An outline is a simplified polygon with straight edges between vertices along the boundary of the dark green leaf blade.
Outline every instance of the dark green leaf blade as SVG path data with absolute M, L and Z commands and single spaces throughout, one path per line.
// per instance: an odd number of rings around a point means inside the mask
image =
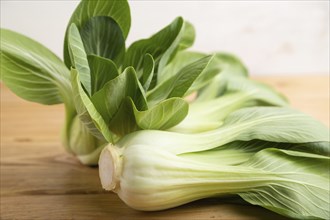
M 180 98 L 171 98 L 161 102 L 149 109 L 144 111 L 139 111 L 135 106 L 133 102 L 131 101 L 133 108 L 135 119 L 137 124 L 141 129 L 164 130 L 173 127 L 184 119 L 188 112 L 189 105 L 184 99 Z
M 119 65 L 121 64 L 125 51 L 125 39 L 119 26 L 112 18 L 104 16 L 96 16 L 98 17 L 93 17 L 85 23 L 82 27 L 80 31 L 83 43 L 87 54 L 92 54 L 96 55 L 113 60 Z
M 213 56 L 207 56 L 200 59 L 188 65 L 183 68 L 176 74 L 162 83 L 158 85 L 151 91 L 147 95 L 148 101 L 152 103 L 156 103 L 162 100 L 173 97 L 181 97 L 185 95 L 189 88 L 197 78 L 200 75 L 210 62 Z
M 100 113 L 107 124 L 109 125 L 117 113 L 121 114 L 126 111 L 122 110 L 124 109 L 119 110 L 125 101 L 127 97 L 131 97 L 134 102 L 140 110 L 144 110 L 146 108 L 146 104 L 143 99 L 141 99 L 142 94 L 141 93 L 138 80 L 135 72 L 133 68 L 129 67 L 121 74 L 117 77 L 110 81 L 105 84 L 103 88 L 94 94 L 91 99 L 96 108 Z M 116 126 L 110 126 L 109 129 L 116 133 Z M 129 118 L 126 119 L 123 117 L 120 118 L 124 120 L 129 120 Z M 121 123 L 126 123 L 125 121 Z
M 199 52 L 191 51 L 179 51 L 167 66 L 163 70 L 163 71 L 158 73 L 157 83 L 160 84 L 168 79 L 177 73 L 181 69 L 186 66 L 208 55 Z M 217 75 L 222 73 L 223 66 L 218 62 L 218 58 L 215 56 L 207 67 L 203 71 L 194 82 L 189 89 L 188 93 L 194 92 L 202 88 L 210 83 Z
M 124 38 L 126 39 L 128 35 L 131 23 L 131 19 L 130 10 L 127 0 L 114 1 L 94 0 L 82 0 L 73 13 L 68 24 L 65 36 L 64 45 L 64 60 L 67 67 L 71 67 L 71 63 L 69 55 L 68 46 L 68 32 L 69 28 L 72 23 L 76 24 L 80 31 L 83 25 L 91 18 L 97 16 L 104 16 L 111 17 L 120 27 L 122 31 Z
M 150 54 L 146 54 L 144 59 L 143 68 L 143 74 L 140 81 L 143 86 L 145 92 L 147 92 L 149 88 L 150 84 L 154 74 L 155 69 L 154 71 L 155 63 L 153 58 Z
M 139 129 L 136 123 L 133 111 L 133 106 L 132 108 L 131 102 L 133 102 L 131 98 L 132 97 L 125 97 L 119 106 L 118 110 L 109 123 L 109 128 L 116 134 L 121 137 L 126 135 Z
M 171 98 L 166 100 L 147 110 L 138 110 L 135 105 L 133 100 L 129 97 L 126 97 L 119 107 L 119 109 L 110 122 L 108 126 L 112 128 L 112 131 L 118 135 L 123 136 L 134 131 L 142 129 L 160 130 L 164 130 L 169 128 L 177 124 L 184 119 L 188 112 L 189 105 L 184 99 L 178 98 Z
M 179 43 L 180 35 L 182 31 L 183 23 L 183 19 L 179 17 L 170 24 L 152 36 L 148 39 L 145 39 L 134 42 L 127 50 L 125 58 L 125 66 L 133 66 L 137 72 L 140 72 L 143 66 L 143 61 L 145 54 L 149 53 L 154 59 L 157 68 L 160 60 L 165 53 L 172 47 L 175 49 Z M 167 61 L 170 57 L 171 53 L 167 55 L 167 60 L 163 60 L 163 62 L 167 63 Z
M 115 64 L 111 60 L 97 56 L 93 55 L 90 55 L 87 57 L 91 72 L 91 83 L 92 95 L 96 92 L 100 90 L 107 82 L 117 77 L 119 74 L 118 70 Z

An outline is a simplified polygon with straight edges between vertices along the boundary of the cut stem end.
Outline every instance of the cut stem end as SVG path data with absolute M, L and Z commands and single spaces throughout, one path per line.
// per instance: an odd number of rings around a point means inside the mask
M 116 191 L 119 187 L 119 178 L 121 165 L 119 160 L 119 153 L 117 147 L 110 145 L 106 146 L 101 153 L 99 160 L 99 174 L 102 186 L 105 190 L 112 191 Z

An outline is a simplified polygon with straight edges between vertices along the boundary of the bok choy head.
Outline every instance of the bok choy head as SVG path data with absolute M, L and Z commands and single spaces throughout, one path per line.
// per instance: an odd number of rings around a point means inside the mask
M 199 109 L 198 105 L 210 105 L 201 101 L 208 101 L 222 103 L 216 106 L 225 105 L 225 101 L 215 99 L 232 91 L 241 93 L 241 89 L 228 89 L 229 82 L 228 78 L 237 74 L 246 80 L 241 85 L 249 84 L 246 69 L 234 56 L 224 54 L 207 55 L 186 50 L 193 45 L 195 38 L 195 33 L 193 25 L 179 17 L 149 38 L 136 41 L 127 48 L 126 41 L 130 28 L 131 20 L 130 9 L 127 1 L 94 1 L 82 0 L 72 15 L 67 27 L 64 42 L 64 62 L 45 47 L 31 39 L 13 31 L 1 29 L 1 77 L 4 83 L 17 95 L 27 100 L 49 105 L 64 103 L 66 110 L 66 122 L 63 131 L 63 142 L 66 149 L 76 155 L 84 164 L 96 164 L 99 153 L 107 142 L 114 143 L 127 134 L 134 131 L 144 129 L 157 129 L 164 130 L 172 128 L 184 132 L 193 132 L 191 124 L 206 130 L 214 128 L 211 124 L 201 122 L 195 114 L 193 109 Z M 219 109 L 214 109 L 208 121 L 213 120 L 217 126 L 222 124 L 224 118 L 230 111 L 248 106 L 259 105 L 260 99 L 270 105 L 283 105 L 283 101 L 278 98 L 276 94 L 272 95 L 273 101 L 264 97 L 260 97 L 263 92 L 258 90 L 253 96 L 249 94 L 248 100 L 237 102 L 225 109 L 220 109 L 223 114 L 218 115 Z M 191 106 L 192 111 L 188 114 L 189 105 L 185 97 L 193 93 L 198 94 L 195 107 Z M 245 89 L 242 98 L 247 95 L 249 89 Z M 187 115 L 189 123 L 183 121 Z M 240 80 L 233 80 L 233 85 Z
M 71 62 L 68 51 L 68 34 L 65 35 L 64 58 L 65 64 L 60 59 L 44 46 L 27 37 L 15 32 L 1 28 L 1 78 L 6 85 L 17 95 L 27 100 L 49 105 L 63 103 L 65 104 L 66 112 L 66 122 L 63 132 L 63 142 L 67 150 L 79 156 L 84 156 L 83 163 L 91 164 L 95 164 L 98 158 L 94 156 L 88 160 L 88 155 L 93 155 L 93 152 L 98 152 L 106 141 L 99 131 L 102 127 L 91 126 L 86 126 L 86 122 L 90 116 L 85 112 L 81 111 L 79 104 L 74 101 L 78 94 L 73 91 L 74 89 L 71 82 L 72 74 L 70 74 Z M 88 51 L 99 50 L 87 42 L 87 39 L 100 40 L 104 37 L 103 27 L 108 27 L 105 29 L 111 29 L 112 42 L 124 42 L 129 30 L 130 24 L 130 13 L 127 1 L 82 1 L 74 12 L 67 28 L 73 23 L 77 25 L 84 37 L 86 50 Z M 124 43 L 120 43 L 117 47 L 110 50 L 103 51 L 102 55 L 113 60 L 113 62 L 119 62 L 122 58 L 121 54 L 125 51 Z M 93 113 L 92 119 L 88 122 L 92 123 L 98 113 Z M 106 68 L 111 68 L 111 64 L 106 63 Z M 88 76 L 84 74 L 83 81 L 87 80 Z M 92 89 L 86 83 L 85 85 L 87 90 Z M 101 76 L 108 80 L 110 76 Z M 97 117 L 96 121 L 100 121 Z
M 208 65 L 213 56 L 205 56 L 180 70 L 166 82 L 159 83 L 158 75 L 171 61 L 176 53 L 189 47 L 194 43 L 194 27 L 180 17 L 148 39 L 139 40 L 126 49 L 125 41 L 130 28 L 131 19 L 129 6 L 127 1 L 92 1 L 82 0 L 74 12 L 67 27 L 64 43 L 64 63 L 55 55 L 42 45 L 29 38 L 9 30 L 1 29 L 1 78 L 8 87 L 19 96 L 27 100 L 44 104 L 55 104 L 64 103 L 66 108 L 66 123 L 63 132 L 63 142 L 67 150 L 77 155 L 83 163 L 96 164 L 98 153 L 106 142 L 115 142 L 122 136 L 130 132 L 141 129 L 167 129 L 179 123 L 186 115 L 188 111 L 188 104 L 183 98 L 191 86 Z M 152 90 L 154 95 L 150 95 Z
M 141 129 L 167 129 L 179 123 L 186 115 L 188 111 L 188 104 L 183 98 L 188 90 L 195 81 L 211 61 L 212 56 L 205 56 L 198 60 L 184 67 L 166 81 L 161 83 L 157 79 L 157 73 L 162 71 L 162 66 L 166 66 L 170 59 L 176 51 L 180 49 L 180 43 L 184 38 L 185 23 L 182 18 L 177 18 L 169 25 L 148 39 L 138 41 L 132 44 L 127 50 L 127 52 L 119 50 L 118 56 L 124 56 L 122 61 L 116 63 L 100 54 L 96 54 L 98 51 L 87 52 L 85 42 L 89 43 L 98 44 L 98 46 L 89 46 L 92 48 L 102 47 L 95 40 L 86 40 L 74 23 L 68 30 L 68 42 L 70 58 L 72 65 L 72 81 L 73 87 L 77 88 L 81 87 L 80 92 L 75 92 L 77 100 L 75 100 L 77 106 L 82 107 L 81 112 L 87 112 L 92 118 L 93 112 L 86 106 L 91 104 L 101 117 L 98 127 L 101 127 L 101 123 L 106 125 L 109 132 L 119 137 L 136 130 Z M 113 138 L 106 136 L 106 140 L 113 142 Z M 86 109 L 85 109 L 78 103 L 85 103 Z M 86 100 L 82 101 L 82 96 L 86 97 Z M 86 124 L 90 124 L 90 120 L 86 120 Z M 107 35 L 103 35 L 111 37 L 111 34 Z
M 262 107 L 254 107 L 236 111 L 228 116 L 220 128 L 202 133 L 184 134 L 174 132 L 145 130 L 132 133 L 127 135 L 114 146 L 109 145 L 102 151 L 99 162 L 99 169 L 101 182 L 104 189 L 114 191 L 129 206 L 139 210 L 160 210 L 170 208 L 196 200 L 208 197 L 237 194 L 251 204 L 258 205 L 283 215 L 301 219 L 319 218 L 328 219 L 330 214 L 329 209 L 329 130 L 321 124 L 308 116 L 288 108 Z

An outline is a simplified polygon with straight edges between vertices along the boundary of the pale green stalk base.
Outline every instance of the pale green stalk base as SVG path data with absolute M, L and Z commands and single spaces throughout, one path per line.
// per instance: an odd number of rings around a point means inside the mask
M 137 153 L 142 154 L 141 147 L 122 149 L 112 145 L 108 145 L 101 153 L 99 163 L 99 172 L 102 186 L 104 189 L 116 192 L 123 201 L 129 206 L 137 210 L 152 211 L 161 210 L 181 205 L 196 200 L 203 198 L 241 192 L 245 191 L 252 188 L 264 185 L 266 181 L 272 179 L 272 175 L 250 168 L 233 167 L 203 163 L 196 161 L 169 154 L 165 151 L 159 151 L 159 149 L 152 150 L 148 152 L 153 158 L 148 158 Z
M 315 120 L 301 113 L 288 108 L 268 107 L 254 107 L 236 111 L 228 116 L 221 127 L 211 131 L 194 134 L 185 134 L 165 131 L 147 130 L 138 131 L 127 135 L 117 142 L 115 146 L 109 145 L 102 151 L 99 162 L 101 183 L 105 189 L 115 191 L 122 200 L 129 206 L 139 210 L 161 210 L 177 206 L 192 201 L 207 197 L 232 194 L 237 194 L 250 203 L 259 205 L 284 215 L 301 219 L 320 218 L 329 218 L 329 165 L 329 131 L 326 127 Z M 288 150 L 274 149 L 277 147 L 284 149 L 299 149 L 314 154 Z M 226 154 L 233 158 L 232 162 L 222 159 Z
M 99 160 L 99 155 L 100 157 L 101 152 L 106 145 L 107 144 L 103 144 L 98 147 L 92 152 L 88 154 L 84 155 L 76 155 L 79 160 L 82 164 L 89 165 L 97 165 Z
M 86 127 L 80 120 L 76 114 L 76 112 L 70 111 L 67 108 L 66 115 L 66 122 L 64 127 L 62 131 L 62 141 L 63 145 L 68 152 L 76 156 L 82 164 L 86 165 L 90 165 L 92 166 L 97 165 L 100 153 L 106 144 L 105 140 L 101 140 L 92 135 Z
M 261 206 L 287 216 L 302 219 L 320 218 L 328 219 L 329 215 L 329 178 L 328 169 L 329 157 L 306 153 L 269 148 L 259 152 L 243 163 L 238 165 L 228 165 L 221 162 L 215 163 L 182 156 L 156 146 L 138 144 L 125 147 L 109 145 L 102 150 L 99 162 L 99 172 L 102 185 L 104 189 L 114 191 L 129 206 L 137 210 L 154 211 L 166 209 L 174 207 L 203 198 L 237 194 L 250 203 Z

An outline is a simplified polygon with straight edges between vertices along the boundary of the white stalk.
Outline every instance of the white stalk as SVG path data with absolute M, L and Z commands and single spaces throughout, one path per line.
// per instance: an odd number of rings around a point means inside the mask
M 101 152 L 99 163 L 99 172 L 102 185 L 104 189 L 113 191 L 129 206 L 138 210 L 152 211 L 165 209 L 177 206 L 192 201 L 212 196 L 242 192 L 252 188 L 264 185 L 270 178 L 266 172 L 261 172 L 255 169 L 246 167 L 219 165 L 199 162 L 195 160 L 191 160 L 172 153 L 164 149 L 161 150 L 155 146 L 132 145 L 125 148 L 120 148 L 116 146 L 109 145 Z

